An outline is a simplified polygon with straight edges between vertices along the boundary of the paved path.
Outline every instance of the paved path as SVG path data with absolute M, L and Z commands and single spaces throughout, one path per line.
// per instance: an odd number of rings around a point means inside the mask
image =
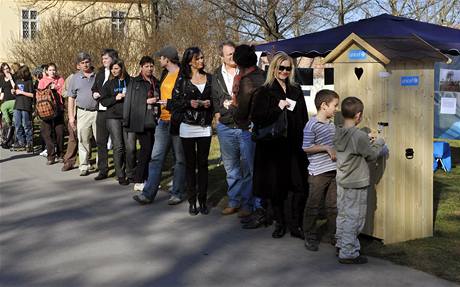
M 64 173 L 60 171 L 61 165 L 46 166 L 44 158 L 1 150 L 0 155 L 0 265 L 0 286 L 91 286 L 265 286 L 458 286 L 428 274 L 371 257 L 369 264 L 361 266 L 345 266 L 337 263 L 333 248 L 323 244 L 319 252 L 314 253 L 305 251 L 300 240 L 286 236 L 280 240 L 271 239 L 271 228 L 247 231 L 240 228 L 236 216 L 222 217 L 217 209 L 212 210 L 209 216 L 188 216 L 186 203 L 173 207 L 167 206 L 167 195 L 161 192 L 156 202 L 152 205 L 141 207 L 131 200 L 132 193 L 129 188 L 119 186 L 113 178 L 97 183 L 93 180 L 94 175 L 79 178 L 77 170 Z

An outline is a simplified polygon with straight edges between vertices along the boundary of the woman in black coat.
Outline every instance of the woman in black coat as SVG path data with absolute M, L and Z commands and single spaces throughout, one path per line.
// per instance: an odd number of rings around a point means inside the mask
M 287 136 L 267 141 L 258 141 L 256 145 L 254 164 L 253 190 L 255 195 L 264 199 L 271 205 L 276 223 L 272 238 L 278 238 L 283 237 L 286 231 L 286 225 L 284 205 L 289 191 L 295 190 L 301 192 L 305 190 L 303 167 L 302 147 L 303 129 L 308 117 L 305 101 L 300 87 L 294 81 L 294 60 L 284 53 L 278 53 L 273 59 L 269 67 L 265 84 L 255 92 L 251 110 L 251 119 L 255 127 L 265 127 L 274 123 L 283 112 L 287 112 L 288 127 Z
M 111 63 L 110 68 L 111 74 L 106 84 L 102 87 L 101 94 L 100 103 L 108 109 L 105 113 L 106 126 L 113 143 L 113 154 L 115 170 L 118 181 L 120 185 L 128 185 L 129 183 L 126 178 L 125 169 L 125 156 L 124 137 L 127 138 L 127 132 L 124 132 L 122 123 L 123 117 L 123 107 L 128 85 L 130 81 L 130 78 L 127 72 L 123 60 L 116 59 Z

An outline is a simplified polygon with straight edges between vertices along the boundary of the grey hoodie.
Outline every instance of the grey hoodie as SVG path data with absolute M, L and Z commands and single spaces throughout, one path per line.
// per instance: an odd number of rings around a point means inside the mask
M 355 127 L 347 128 L 343 128 L 337 127 L 334 141 L 334 145 L 337 152 L 337 184 L 344 188 L 363 188 L 369 186 L 370 184 L 369 170 L 367 162 L 376 160 L 379 155 L 382 151 L 384 144 L 383 139 L 379 138 L 371 145 L 368 135 L 364 132 Z

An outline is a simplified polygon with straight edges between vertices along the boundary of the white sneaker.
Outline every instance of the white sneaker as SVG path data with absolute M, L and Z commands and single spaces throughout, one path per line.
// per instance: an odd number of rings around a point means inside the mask
M 142 192 L 140 191 L 142 191 L 144 187 L 144 183 L 135 183 L 134 186 L 133 190 L 136 191 Z
M 47 155 L 47 150 L 46 149 L 42 151 L 39 155 L 45 157 L 47 157 L 48 153 Z

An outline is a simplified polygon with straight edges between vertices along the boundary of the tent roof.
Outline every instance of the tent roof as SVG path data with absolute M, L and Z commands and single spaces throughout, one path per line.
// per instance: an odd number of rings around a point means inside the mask
M 366 50 L 381 62 L 387 64 L 393 61 L 420 61 L 443 62 L 450 62 L 450 59 L 435 48 L 420 38 L 415 35 L 406 37 L 370 37 L 362 38 L 353 33 L 344 40 L 332 51 L 323 59 L 324 63 L 332 62 L 354 43 Z
M 330 52 L 341 42 L 352 33 L 364 38 L 377 37 L 377 38 L 392 37 L 406 37 L 416 35 L 434 47 L 447 54 L 460 55 L 460 29 L 456 29 L 395 16 L 383 14 L 378 16 L 371 18 L 348 23 L 342 26 L 289 39 L 263 44 L 256 46 L 256 50 L 270 53 L 279 51 L 283 51 L 294 57 L 303 56 L 311 57 L 324 56 Z

